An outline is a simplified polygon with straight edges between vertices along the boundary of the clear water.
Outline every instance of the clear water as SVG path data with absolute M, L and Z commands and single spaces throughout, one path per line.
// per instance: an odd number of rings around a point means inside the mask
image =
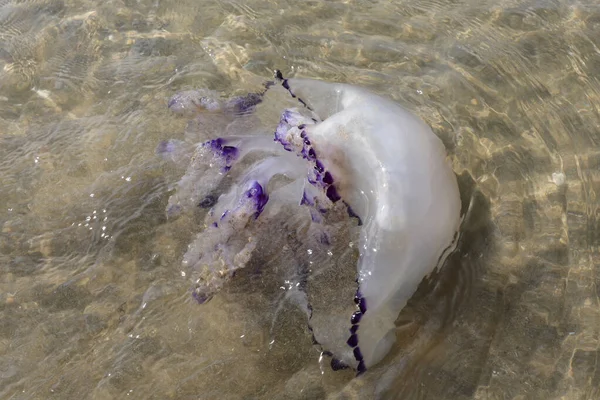
M 600 399 L 600 280 L 598 211 L 600 183 L 600 84 L 600 6 L 596 1 L 540 0 L 362 0 L 331 1 L 197 0 L 0 0 L 0 399 Z M 448 146 L 468 209 L 462 242 L 444 270 L 421 288 L 398 320 L 398 344 L 383 363 L 356 380 L 352 371 L 331 371 L 312 344 L 302 314 L 281 298 L 281 284 L 271 271 L 286 260 L 286 254 L 263 261 L 267 268 L 243 274 L 205 307 L 190 302 L 189 283 L 181 274 L 180 259 L 200 222 L 192 217 L 167 222 L 164 212 L 169 186 L 180 174 L 160 163 L 153 152 L 159 140 L 183 137 L 187 121 L 169 113 L 165 101 L 178 90 L 204 86 L 228 96 L 256 89 L 275 67 L 285 74 L 358 84 L 397 100 L 427 121 Z M 321 276 L 321 284 L 336 290 L 336 270 Z

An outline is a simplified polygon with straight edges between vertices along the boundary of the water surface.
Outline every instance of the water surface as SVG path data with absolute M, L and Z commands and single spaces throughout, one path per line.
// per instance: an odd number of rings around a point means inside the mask
M 0 399 L 595 399 L 600 398 L 600 271 L 598 255 L 599 127 L 600 7 L 596 1 L 386 0 L 307 1 L 111 0 L 0 0 Z M 332 371 L 313 345 L 302 313 L 288 300 L 277 267 L 305 257 L 291 243 L 282 253 L 262 255 L 255 269 L 243 273 L 207 305 L 194 304 L 179 262 L 201 223 L 198 215 L 167 221 L 164 211 L 171 185 L 183 172 L 159 162 L 154 152 L 157 143 L 168 138 L 184 138 L 188 120 L 168 113 L 166 102 L 176 91 L 204 86 L 227 96 L 256 90 L 276 67 L 288 75 L 359 84 L 401 103 L 424 119 L 445 142 L 459 178 L 467 212 L 460 247 L 438 275 L 425 283 L 398 319 L 398 343 L 385 361 L 357 380 L 351 370 Z M 353 266 L 341 258 L 313 280 L 320 290 L 339 290 L 335 282 Z

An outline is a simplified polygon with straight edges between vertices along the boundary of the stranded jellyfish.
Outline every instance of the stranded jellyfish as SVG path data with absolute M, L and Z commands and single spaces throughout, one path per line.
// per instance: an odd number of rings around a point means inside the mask
M 270 220 L 285 207 L 303 208 L 307 223 L 318 227 L 332 210 L 342 207 L 359 224 L 358 257 L 356 272 L 355 311 L 346 316 L 347 325 L 343 336 L 321 329 L 314 330 L 315 340 L 341 363 L 362 372 L 382 360 L 395 341 L 395 320 L 424 277 L 441 265 L 456 243 L 461 204 L 457 182 L 441 141 L 424 122 L 394 102 L 355 86 L 304 79 L 284 79 L 278 71 L 275 81 L 267 83 L 265 91 L 225 100 L 208 91 L 188 91 L 175 95 L 168 105 L 174 112 L 185 113 L 201 109 L 205 112 L 226 114 L 232 117 L 254 113 L 272 90 L 285 90 L 294 100 L 295 107 L 269 111 L 280 115 L 278 126 L 250 134 L 242 129 L 196 144 L 187 154 L 178 141 L 162 142 L 157 152 L 166 158 L 189 157 L 189 165 L 169 201 L 167 215 L 173 216 L 190 207 L 209 208 L 204 229 L 189 246 L 182 260 L 194 280 L 193 297 L 202 304 L 214 296 L 238 270 L 248 263 L 260 240 L 268 239 Z M 216 196 L 215 190 L 224 178 L 231 174 L 233 182 L 225 193 Z M 269 184 L 277 177 L 285 177 L 284 182 L 271 189 Z M 327 232 L 321 231 L 320 241 L 326 245 L 328 241 Z

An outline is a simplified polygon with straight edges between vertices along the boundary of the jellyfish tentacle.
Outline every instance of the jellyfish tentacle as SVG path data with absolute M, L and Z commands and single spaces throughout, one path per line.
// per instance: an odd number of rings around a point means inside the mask
M 213 139 L 197 145 L 186 172 L 177 184 L 177 191 L 170 197 L 166 215 L 170 218 L 178 217 L 185 209 L 192 209 L 198 205 L 209 195 L 214 192 L 223 179 L 235 164 L 244 158 L 247 154 L 258 151 L 270 153 L 276 153 L 280 150 L 279 146 L 266 136 L 254 135 L 240 136 Z M 160 146 L 158 151 L 169 146 L 168 142 Z
M 249 227 L 263 211 L 269 199 L 269 195 L 261 184 L 256 181 L 249 181 L 245 186 L 234 207 L 225 211 L 217 221 L 212 223 L 206 230 L 198 235 L 196 239 L 189 247 L 183 259 L 183 265 L 191 270 L 195 285 L 193 289 L 193 296 L 200 304 L 208 301 L 233 275 L 235 271 L 246 266 L 257 244 L 257 239 Z
M 177 93 L 170 98 L 167 105 L 170 111 L 183 116 L 191 116 L 196 114 L 200 111 L 204 111 L 214 112 L 221 111 L 223 107 L 222 101 L 218 99 L 219 96 L 217 92 L 205 89 L 199 89 L 197 90 L 188 90 Z

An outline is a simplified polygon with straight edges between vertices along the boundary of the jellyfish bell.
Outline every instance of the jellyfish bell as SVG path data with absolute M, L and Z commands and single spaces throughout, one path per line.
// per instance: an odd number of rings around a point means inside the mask
M 256 247 L 256 238 L 269 233 L 264 227 L 269 218 L 281 209 L 282 204 L 309 208 L 312 224 L 322 224 L 323 216 L 341 204 L 347 207 L 349 217 L 356 217 L 360 223 L 355 301 L 355 310 L 348 315 L 331 317 L 335 327 L 320 323 L 312 326 L 313 335 L 323 348 L 332 352 L 339 363 L 353 367 L 360 373 L 381 361 L 390 350 L 395 340 L 395 320 L 422 280 L 443 263 L 456 242 L 460 221 L 460 199 L 457 182 L 441 141 L 424 122 L 396 103 L 355 86 L 307 79 L 284 79 L 279 73 L 278 82 L 298 103 L 298 107 L 279 110 L 279 124 L 267 135 L 236 136 L 220 138 L 198 145 L 189 168 L 169 202 L 170 210 L 183 208 L 212 192 L 222 177 L 240 167 L 230 191 L 220 196 L 207 218 L 206 228 L 189 247 L 183 263 L 195 273 L 194 297 L 204 302 L 216 294 L 236 270 L 245 266 Z M 252 112 L 268 91 L 245 99 L 222 104 L 241 104 L 245 112 Z M 290 182 L 268 193 L 269 182 L 277 175 L 285 175 Z M 246 155 L 259 151 L 266 154 L 255 163 L 239 163 Z

